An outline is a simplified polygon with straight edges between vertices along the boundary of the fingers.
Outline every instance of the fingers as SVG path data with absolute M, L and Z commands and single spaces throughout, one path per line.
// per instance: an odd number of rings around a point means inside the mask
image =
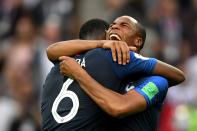
M 113 61 L 116 62 L 117 61 L 116 58 L 116 50 L 115 46 L 112 46 L 111 49 Z
M 103 48 L 111 49 L 113 61 L 116 62 L 117 60 L 119 65 L 120 64 L 126 65 L 124 64 L 129 63 L 130 59 L 130 49 L 126 43 L 122 41 L 106 41 L 108 42 L 104 43 Z M 131 49 L 134 50 L 136 49 L 132 47 Z
M 59 61 L 62 61 L 67 59 L 69 57 L 65 56 L 61 56 L 60 58 L 59 56 Z
M 126 53 L 127 54 L 126 57 L 126 62 L 129 63 L 130 61 L 130 50 L 128 49 Z
M 67 76 L 71 78 L 72 74 L 71 76 L 72 68 L 71 61 L 70 63 L 68 59 L 68 61 L 66 60 L 64 60 L 60 62 L 60 73 L 65 76 Z
M 115 44 L 116 51 L 118 59 L 118 64 L 122 64 L 122 52 L 121 48 L 119 44 Z
M 128 63 L 130 59 L 130 55 L 129 48 L 127 47 L 128 46 L 123 44 L 119 47 L 121 47 L 122 57 L 122 64 L 125 65 L 127 64 L 125 63 Z
M 133 46 L 129 46 L 129 50 L 132 51 L 136 52 L 137 50 L 137 48 Z
M 63 75 L 65 75 L 64 70 L 64 64 L 65 60 L 64 60 L 60 62 L 60 73 Z
M 116 43 L 116 47 L 115 45 L 117 54 L 118 59 L 118 63 L 121 64 L 126 65 L 126 63 L 129 63 L 130 59 L 130 53 L 128 45 L 124 42 L 120 42 Z
M 60 64 L 60 73 L 63 75 L 71 78 L 74 79 L 79 75 L 77 74 L 83 71 L 83 68 L 78 64 L 80 63 L 78 63 L 72 58 L 67 57 L 66 60 L 61 61 Z

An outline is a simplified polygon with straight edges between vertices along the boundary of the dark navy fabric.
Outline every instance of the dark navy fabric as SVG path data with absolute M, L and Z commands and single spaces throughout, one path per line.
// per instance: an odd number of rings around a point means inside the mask
M 59 63 L 55 63 L 55 66 L 51 70 L 47 77 L 47 78 L 43 87 L 41 108 L 42 122 L 42 130 L 45 131 L 103 131 L 104 129 L 103 125 L 105 124 L 108 119 L 108 115 L 101 110 L 87 95 L 80 87 L 76 81 L 71 82 L 68 86 L 66 91 L 70 91 L 74 93 L 77 97 L 79 102 L 79 106 L 76 115 L 71 119 L 67 122 L 63 123 L 58 123 L 54 118 L 52 114 L 52 108 L 58 96 L 63 88 L 63 84 L 68 81 L 69 78 L 61 75 L 59 71 Z M 125 78 L 133 73 L 138 74 L 151 74 L 154 67 L 156 63 L 156 59 L 146 59 L 138 57 L 135 53 L 131 52 L 131 60 L 129 64 L 125 66 L 118 65 L 118 64 L 112 61 L 111 51 L 102 49 L 96 49 L 88 52 L 82 55 L 74 57 L 90 75 L 97 81 L 108 88 L 114 91 L 119 92 L 124 89 L 121 89 L 121 81 Z M 75 103 L 68 97 L 63 98 L 58 104 L 57 113 L 62 117 L 69 115 Z
M 124 118 L 120 119 L 111 118 L 111 125 L 108 127 L 111 127 L 107 130 L 120 131 L 157 131 L 158 120 L 161 108 L 167 93 L 168 89 L 168 81 L 164 78 L 160 76 L 149 76 L 151 77 L 146 77 L 134 82 L 129 83 L 123 91 L 123 93 L 125 93 L 131 90 L 135 90 L 145 98 L 147 103 L 147 109 L 144 111 L 136 114 L 130 115 Z M 147 93 L 151 93 L 153 94 L 150 100 L 150 96 L 148 96 L 146 91 L 142 90 L 146 88 L 151 90 Z M 153 85 L 154 87 L 152 90 L 150 89 Z M 159 89 L 155 92 L 155 88 Z

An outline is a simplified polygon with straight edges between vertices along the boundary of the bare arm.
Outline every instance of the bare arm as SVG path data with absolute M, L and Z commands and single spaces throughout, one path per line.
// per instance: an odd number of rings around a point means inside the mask
M 49 46 L 46 51 L 47 53 L 48 58 L 50 61 L 59 60 L 57 59 L 61 56 L 72 56 L 83 52 L 86 51 L 96 48 L 101 48 L 103 44 L 103 42 L 98 40 L 70 40 L 68 41 L 64 41 L 55 43 Z
M 81 71 L 81 73 L 80 73 L 74 77 L 80 85 L 81 87 L 102 109 L 110 115 L 114 117 L 119 117 L 128 116 L 128 115 L 143 111 L 146 109 L 146 102 L 145 98 L 134 90 L 132 90 L 123 95 L 108 89 L 100 84 L 92 78 L 85 72 Z
M 92 49 L 99 48 L 111 49 L 112 53 L 112 56 L 114 61 L 118 61 L 119 64 L 123 64 L 124 65 L 129 62 L 130 58 L 130 50 L 135 51 L 138 49 L 135 47 L 128 47 L 128 46 L 125 42 L 121 41 L 103 40 L 70 40 L 68 41 L 64 41 L 52 44 L 47 49 L 47 55 L 49 60 L 52 61 L 56 61 L 61 56 L 72 56 Z
M 103 110 L 112 116 L 117 117 L 128 116 L 126 115 L 132 114 L 143 111 L 145 110 L 147 106 L 145 98 L 134 90 L 132 90 L 123 95 L 108 89 L 100 84 L 91 77 L 86 71 L 81 68 L 79 64 L 76 63 L 74 59 L 67 57 L 62 58 L 63 61 L 60 64 L 61 73 L 70 77 L 74 79 L 79 83 L 81 87 Z M 158 62 L 158 63 L 155 68 L 156 68 L 154 72 L 157 73 L 162 73 L 166 74 L 163 70 L 163 69 L 167 68 L 171 68 L 173 69 L 168 69 L 173 72 L 178 70 L 179 71 L 181 75 L 182 73 L 181 71 L 164 63 L 160 62 Z M 173 74 L 169 74 L 168 77 L 178 77 L 175 79 L 180 79 L 181 82 L 182 80 L 182 75 L 181 77 L 173 76 Z M 162 67 L 157 67 L 157 66 L 161 66 Z
M 126 62 L 128 63 L 130 59 L 130 55 L 129 50 L 131 50 L 135 51 L 137 49 L 134 47 L 128 47 L 126 43 L 121 41 L 98 40 L 70 40 L 68 41 L 64 41 L 60 42 L 50 45 L 47 49 L 47 54 L 50 61 L 59 60 L 57 59 L 61 56 L 71 56 L 90 50 L 96 48 L 106 48 L 111 49 L 112 53 L 113 60 L 116 61 L 118 58 L 118 63 L 121 64 L 126 64 Z M 160 75 L 165 77 L 168 79 L 170 86 L 173 86 L 178 84 L 185 80 L 185 76 L 184 76 L 183 72 L 176 68 L 170 65 L 160 61 L 159 60 L 153 72 L 153 74 Z
M 174 67 L 168 64 L 158 60 L 158 61 L 154 69 L 153 74 L 158 75 L 159 75 L 163 76 L 167 78 L 169 82 L 169 86 L 173 86 L 179 84 L 185 80 L 185 77 L 183 72 L 177 68 Z
M 146 102 L 145 98 L 133 90 L 123 95 L 108 89 L 100 84 L 92 78 L 89 75 L 84 69 L 82 69 L 78 63 L 76 63 L 74 59 L 65 56 L 65 60 L 61 62 L 60 66 L 62 73 L 74 79 L 79 83 L 81 87 L 102 109 L 110 115 L 116 117 L 120 117 L 125 116 L 139 112 L 140 112 L 146 109 Z

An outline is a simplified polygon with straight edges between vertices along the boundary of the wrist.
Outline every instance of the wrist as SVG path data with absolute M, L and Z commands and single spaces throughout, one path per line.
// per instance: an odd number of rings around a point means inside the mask
M 97 44 L 96 48 L 103 48 L 104 41 L 103 40 L 99 40 Z
M 74 79 L 81 85 L 86 85 L 89 80 L 90 82 L 90 77 L 86 71 L 85 70 L 81 70 L 80 73 L 79 71 L 77 75 L 76 75 Z
M 79 81 L 84 77 L 85 73 L 86 72 L 82 69 L 79 69 L 81 70 L 77 70 L 74 74 L 73 72 L 73 78 L 78 81 Z

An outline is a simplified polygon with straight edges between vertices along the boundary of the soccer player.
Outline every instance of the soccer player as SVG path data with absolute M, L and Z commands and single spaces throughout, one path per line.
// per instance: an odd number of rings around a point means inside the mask
M 112 129 L 117 131 L 121 130 L 126 131 L 130 130 L 139 131 L 152 131 L 157 130 L 157 118 L 161 108 L 161 106 L 166 95 L 168 88 L 168 83 L 166 79 L 160 76 L 153 76 L 142 78 L 141 80 L 128 84 L 126 88 L 123 89 L 124 96 L 117 93 L 102 87 L 91 78 L 88 74 L 84 73 L 80 73 L 80 69 L 78 70 L 76 66 L 69 62 L 67 69 L 68 72 L 64 71 L 63 72 L 72 77 L 76 79 L 89 96 L 91 96 L 96 103 L 100 106 L 109 114 L 116 117 L 126 116 L 133 113 L 140 112 L 136 114 L 117 121 L 112 123 L 114 128 Z
M 114 61 L 118 61 L 119 64 L 123 64 L 124 65 L 130 61 L 130 51 L 128 50 L 132 50 L 139 54 L 140 51 L 144 45 L 146 34 L 145 30 L 144 29 L 141 24 L 131 17 L 127 16 L 123 16 L 118 18 L 110 25 L 112 27 L 108 30 L 106 38 L 107 39 L 109 40 L 76 40 L 64 41 L 53 44 L 48 47 L 47 52 L 48 57 L 50 61 L 55 61 L 61 56 L 72 56 L 92 49 L 99 48 L 110 48 L 112 52 L 112 56 Z M 159 61 L 158 62 L 157 71 L 160 70 L 159 75 L 162 75 L 168 78 L 168 81 L 170 81 L 170 86 L 174 85 L 178 83 L 183 82 L 182 81 L 184 77 L 183 73 L 175 68 L 163 62 Z M 172 72 L 165 73 L 169 69 L 173 69 Z M 142 57 L 140 55 L 136 54 L 134 55 L 140 57 Z M 172 79 L 176 79 L 176 81 L 171 81 Z
M 158 76 L 149 76 L 142 78 L 138 81 L 134 81 L 128 84 L 121 89 L 122 91 L 118 93 L 109 89 L 108 89 L 100 84 L 92 78 L 74 61 L 67 58 L 64 64 L 63 69 L 64 74 L 69 76 L 76 80 L 88 95 L 106 112 L 110 115 L 114 117 L 123 118 L 119 119 L 112 118 L 105 123 L 107 130 L 128 131 L 157 131 L 157 121 L 161 107 L 167 93 L 168 89 L 168 81 L 164 77 Z
M 101 126 L 105 119 L 105 114 L 97 107 L 93 101 L 87 97 L 83 90 L 80 90 L 79 86 L 76 82 L 71 79 L 67 78 L 63 78 L 58 72 L 59 70 L 58 63 L 54 63 L 58 65 L 53 68 L 47 78 L 43 93 L 42 105 L 43 127 L 44 130 L 102 130 Z M 132 61 L 125 66 L 121 66 L 115 63 L 111 59 L 111 52 L 100 49 L 97 50 L 94 50 L 89 52 L 84 55 L 79 56 L 75 57 L 78 62 L 87 70 L 90 75 L 94 76 L 95 79 L 103 84 L 108 87 L 113 87 L 113 90 L 118 91 L 120 86 L 121 80 L 125 78 L 129 75 L 134 73 L 135 74 L 139 74 L 143 73 L 152 74 L 153 69 L 158 73 L 154 68 L 159 63 L 154 59 L 149 59 L 143 60 L 139 58 L 131 51 L 131 59 Z M 132 68 L 136 67 L 130 63 L 136 64 L 134 63 L 138 64 L 138 68 Z M 117 73 L 118 69 L 122 72 Z M 114 65 L 114 68 L 111 68 L 111 65 Z M 103 72 L 105 74 L 103 77 Z M 150 67 L 149 69 L 146 67 Z M 63 105 L 67 105 L 66 107 Z
M 53 104 L 56 97 L 59 92 L 59 90 L 54 88 L 62 88 L 63 84 L 64 80 L 65 82 L 63 75 L 60 74 L 59 69 L 59 63 L 56 59 L 54 62 L 53 60 L 54 65 L 47 77 L 47 78 L 43 87 L 44 89 L 42 96 L 41 115 L 42 113 L 42 130 L 48 130 L 46 131 L 55 130 L 76 130 L 78 129 L 83 130 L 87 129 L 87 127 L 81 128 L 83 127 L 83 123 L 80 127 L 71 128 L 73 127 L 67 127 L 65 128 L 61 126 L 62 125 L 58 123 L 60 122 L 56 122 L 53 117 L 51 112 L 52 106 L 51 104 Z M 80 30 L 79 37 L 81 39 L 97 39 L 97 40 L 101 39 L 105 39 L 105 35 L 103 35 L 108 28 L 109 28 L 109 24 L 106 22 L 100 19 L 93 19 L 88 21 L 83 25 L 82 26 Z M 58 110 L 64 109 L 65 107 L 63 103 L 62 102 L 59 106 Z M 70 98 L 68 95 L 68 100 L 69 102 Z M 88 130 L 92 128 L 90 127 L 89 127 Z M 48 96 L 48 95 L 52 97 L 51 98 L 49 97 Z M 50 89 L 51 87 L 52 89 L 52 90 Z M 83 91 L 82 94 L 84 94 Z M 94 127 L 94 125 L 91 126 Z M 81 56 L 76 56 L 79 57 Z M 101 34 L 102 31 L 102 35 Z

